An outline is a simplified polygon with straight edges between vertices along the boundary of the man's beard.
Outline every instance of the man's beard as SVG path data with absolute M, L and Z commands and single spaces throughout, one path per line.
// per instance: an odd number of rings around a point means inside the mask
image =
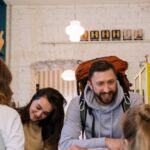
M 112 91 L 108 91 L 110 92 L 106 92 L 94 93 L 97 101 L 98 103 L 106 105 L 112 103 L 114 99 L 116 92 Z

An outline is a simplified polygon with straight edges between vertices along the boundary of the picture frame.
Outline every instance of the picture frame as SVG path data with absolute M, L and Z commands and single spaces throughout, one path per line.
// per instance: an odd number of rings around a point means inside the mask
M 132 40 L 132 30 L 131 29 L 127 29 L 122 31 L 123 39 L 124 40 Z
M 89 39 L 89 34 L 87 29 L 82 36 L 81 34 L 80 41 L 88 41 Z
M 114 41 L 119 40 L 120 42 L 121 38 L 121 30 L 112 30 L 112 41 Z
M 90 40 L 93 41 L 99 41 L 99 30 L 91 30 L 90 33 Z
M 110 41 L 110 30 L 101 30 L 101 41 Z
M 136 29 L 138 30 L 134 30 L 134 40 L 143 40 L 143 30 L 141 29 Z

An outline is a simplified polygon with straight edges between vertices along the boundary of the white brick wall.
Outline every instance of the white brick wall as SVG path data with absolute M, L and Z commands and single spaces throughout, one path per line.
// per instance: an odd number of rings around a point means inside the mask
M 148 53 L 150 58 L 150 3 L 145 3 L 143 4 L 104 4 L 96 6 L 78 6 L 76 12 L 77 18 L 86 29 L 91 30 L 96 29 L 100 30 L 105 29 L 136 29 L 140 28 L 144 30 L 144 41 L 128 42 L 102 42 L 94 44 L 93 43 L 81 44 L 57 44 L 59 42 L 64 42 L 68 41 L 68 37 L 65 33 L 65 28 L 74 17 L 74 6 L 16 6 L 12 6 L 11 15 L 11 22 L 10 29 L 11 41 L 9 46 L 10 48 L 10 64 L 13 75 L 13 81 L 12 85 L 14 92 L 14 98 L 19 101 L 22 106 L 28 101 L 29 101 L 32 95 L 31 74 L 30 65 L 35 62 L 48 60 L 63 59 L 81 59 L 83 60 L 110 55 L 116 55 L 123 59 L 127 60 L 129 63 L 128 76 L 131 82 L 133 78 L 140 69 L 139 66 L 139 61 L 144 60 L 144 55 Z M 56 42 L 55 45 L 51 44 L 42 44 L 42 42 Z

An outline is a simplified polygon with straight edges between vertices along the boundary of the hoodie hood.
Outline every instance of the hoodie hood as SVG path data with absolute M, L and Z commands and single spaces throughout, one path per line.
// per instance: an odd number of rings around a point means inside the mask
M 107 105 L 101 105 L 96 101 L 95 96 L 93 90 L 92 91 L 88 84 L 86 86 L 84 92 L 85 101 L 87 102 L 88 106 L 94 109 L 99 110 L 103 112 L 108 112 L 113 110 L 120 105 L 120 104 L 122 100 L 124 95 L 123 90 L 118 81 L 117 82 L 117 90 L 116 94 L 112 103 Z

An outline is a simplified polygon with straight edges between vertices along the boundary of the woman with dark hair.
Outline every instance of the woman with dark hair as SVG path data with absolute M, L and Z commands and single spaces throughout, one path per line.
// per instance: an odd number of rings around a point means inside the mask
M 25 150 L 58 150 L 58 144 L 64 119 L 64 110 L 63 106 L 66 102 L 64 98 L 60 93 L 60 92 L 55 89 L 51 88 L 44 88 L 39 90 L 33 95 L 33 96 L 30 102 L 24 107 L 19 109 L 19 111 L 23 125 L 25 137 Z
M 0 150 L 24 150 L 24 136 L 21 122 L 19 114 L 13 109 L 9 107 L 11 102 L 11 98 L 13 93 L 10 87 L 11 82 L 12 80 L 12 76 L 10 71 L 6 64 L 5 64 L 1 58 L 0 59 Z

